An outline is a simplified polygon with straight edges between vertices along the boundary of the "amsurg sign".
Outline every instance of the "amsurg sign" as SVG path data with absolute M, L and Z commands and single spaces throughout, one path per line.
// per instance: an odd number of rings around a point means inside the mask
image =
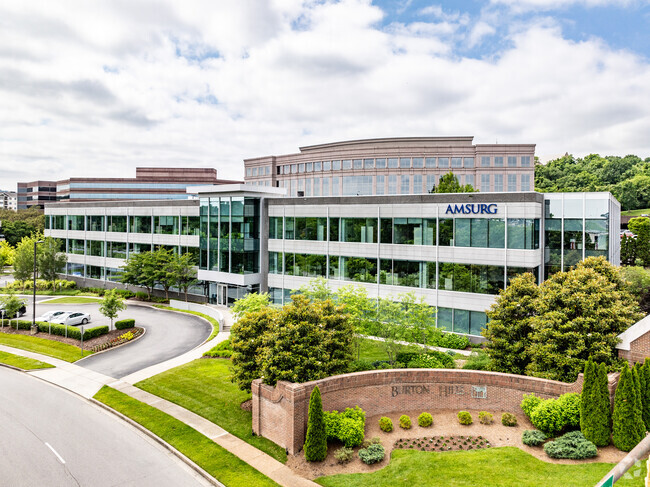
M 452 205 L 448 205 L 445 214 L 497 214 L 497 204 L 486 204 L 482 203 L 480 204 L 466 203 L 468 204 Z

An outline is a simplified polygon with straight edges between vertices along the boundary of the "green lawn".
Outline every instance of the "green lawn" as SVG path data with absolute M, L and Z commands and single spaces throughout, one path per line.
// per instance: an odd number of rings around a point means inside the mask
M 93 397 L 130 418 L 146 428 L 170 444 L 197 464 L 211 475 L 229 487 L 278 486 L 276 483 L 234 455 L 212 441 L 189 426 L 161 411 L 112 388 L 105 386 Z
M 390 360 L 385 350 L 384 344 L 380 341 L 364 338 L 359 339 L 360 344 L 359 358 L 363 360 L 378 361 L 383 361 Z M 399 349 L 408 349 L 408 346 L 403 346 Z
M 11 347 L 34 352 L 60 359 L 69 362 L 74 362 L 82 357 L 80 348 L 75 346 L 48 339 L 25 335 L 11 334 L 0 333 L 0 343 Z M 83 355 L 84 357 L 93 353 L 84 349 Z
M 566 465 L 546 463 L 515 447 L 503 447 L 484 450 L 444 452 L 430 452 L 394 450 L 389 465 L 377 472 L 362 474 L 342 474 L 319 478 L 315 482 L 327 487 L 390 487 L 401 485 L 424 487 L 452 486 L 457 487 L 493 486 L 506 487 L 576 487 L 593 486 L 612 468 L 614 464 L 602 463 L 586 463 L 578 465 Z M 622 479 L 616 483 L 616 487 L 642 487 L 645 473 L 645 461 L 638 477 L 628 480 Z
M 97 303 L 101 301 L 101 298 L 88 297 L 76 296 L 72 296 L 70 297 L 63 297 L 55 298 L 45 301 L 44 304 L 78 304 Z
M 49 368 L 53 368 L 54 366 L 50 364 L 44 362 L 21 356 L 1 351 L 0 352 L 0 363 L 9 365 L 25 370 L 29 370 Z
M 639 216 L 643 214 L 649 214 L 650 216 L 650 209 L 640 209 L 638 210 L 629 210 L 621 212 L 622 217 L 623 216 Z
M 205 319 L 211 323 L 213 327 L 213 331 L 206 341 L 210 340 L 219 333 L 220 326 L 217 320 L 205 314 L 199 312 L 179 309 L 163 305 L 152 305 L 155 307 L 161 309 L 180 312 L 186 313 L 201 317 Z
M 231 374 L 229 368 L 230 361 L 225 359 L 199 359 L 134 384 L 138 387 L 181 406 L 217 424 L 234 435 L 282 462 L 286 462 L 286 453 L 284 449 L 267 439 L 252 435 L 252 413 L 241 409 L 240 404 L 252 396 L 240 390 L 231 381 Z

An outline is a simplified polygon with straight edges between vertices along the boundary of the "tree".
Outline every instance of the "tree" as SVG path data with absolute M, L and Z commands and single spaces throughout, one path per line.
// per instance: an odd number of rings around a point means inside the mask
M 169 289 L 177 283 L 178 279 L 176 258 L 172 250 L 167 250 L 161 247 L 152 253 L 152 257 L 155 271 L 155 283 L 163 287 L 165 294 L 165 299 L 169 301 Z
M 622 267 L 620 271 L 622 277 L 624 281 L 628 286 L 628 289 L 636 299 L 642 312 L 645 314 L 650 314 L 650 271 L 640 266 L 629 266 L 627 267 Z
M 237 321 L 248 313 L 260 311 L 270 305 L 270 297 L 268 293 L 249 293 L 243 298 L 237 299 L 231 309 L 233 315 Z
M 67 261 L 67 255 L 61 252 L 61 245 L 58 240 L 47 236 L 37 248 L 37 266 L 39 274 L 43 279 L 52 283 L 53 289 L 58 275 L 63 272 Z
M 580 412 L 580 429 L 586 438 L 598 446 L 605 446 L 609 444 L 611 435 L 611 409 L 607 375 L 607 367 L 603 364 L 595 364 L 590 358 L 585 367 L 584 380 Z
M 642 430 L 642 415 L 637 406 L 636 389 L 633 376 L 627 364 L 623 368 L 615 394 L 613 417 L 613 442 L 616 447 L 623 451 L 630 451 L 643 439 L 644 433 Z
M 593 392 L 597 383 L 597 367 L 594 363 L 591 358 L 585 364 L 583 380 L 583 385 L 581 393 L 580 416 L 580 429 L 584 436 L 591 441 L 594 435 L 593 432 L 593 408 L 592 410 Z
M 0 270 L 8 265 L 12 265 L 15 252 L 14 248 L 6 241 L 2 241 L 0 244 Z
M 190 287 L 198 282 L 197 277 L 197 273 L 193 256 L 189 253 L 185 253 L 175 258 L 175 265 L 176 285 L 181 289 L 182 289 L 185 295 L 186 303 L 188 300 L 188 291 Z
M 33 275 L 34 267 L 34 241 L 38 238 L 32 237 L 23 237 L 21 241 L 18 243 L 14 257 L 13 269 L 14 269 L 13 273 L 16 280 L 23 282 L 28 279 Z
M 634 381 L 636 396 L 636 408 L 639 412 L 640 426 L 644 436 L 645 435 L 646 429 L 645 424 L 643 420 L 643 415 L 642 392 L 641 383 L 638 371 L 638 367 L 634 366 L 631 370 Z
M 468 184 L 464 185 L 460 185 L 458 178 L 450 170 L 450 172 L 442 176 L 438 185 L 433 187 L 430 192 L 433 193 L 468 193 L 479 192 L 472 185 Z
M 129 257 L 125 264 L 121 267 L 124 271 L 121 277 L 121 282 L 137 286 L 144 287 L 147 291 L 148 297 L 150 300 L 152 291 L 157 282 L 157 270 L 153 252 L 142 252 L 144 253 L 134 254 Z
M 647 430 L 650 430 L 650 360 L 646 359 L 641 369 L 641 373 L 643 377 L 643 382 L 645 386 L 642 390 L 642 417 Z
M 646 217 L 637 217 L 635 218 L 631 218 L 628 224 L 628 229 L 636 235 L 635 250 L 636 257 L 643 261 L 644 266 L 650 266 L 650 219 Z
M 423 297 L 417 298 L 413 292 L 400 295 L 400 305 L 402 309 L 402 316 L 404 317 L 405 333 L 403 340 L 414 343 L 420 343 L 424 345 L 431 339 L 433 334 L 440 333 L 435 326 L 435 308 L 427 304 Z
M 310 395 L 307 432 L 304 447 L 306 461 L 323 461 L 327 455 L 327 437 L 321 397 L 320 391 L 317 385 Z
M 335 295 L 328 287 L 326 278 L 319 277 L 314 279 L 313 279 L 306 285 L 300 287 L 298 293 L 307 297 L 311 300 L 318 300 L 323 301 L 329 299 L 335 300 Z
M 2 315 L 2 327 L 4 327 L 4 321 L 5 317 L 10 319 L 16 317 L 17 317 L 18 313 L 22 306 L 24 306 L 24 301 L 11 293 L 9 294 L 0 296 L 0 306 L 3 310 Z
M 495 302 L 487 313 L 489 319 L 482 333 L 487 340 L 486 351 L 492 362 L 492 368 L 496 371 L 518 374 L 524 374 L 530 362 L 531 337 L 533 330 L 533 318 L 536 314 L 538 306 L 539 288 L 533 275 L 529 273 L 525 273 L 514 278 L 503 292 L 501 291 Z
M 6 241 L 11 245 L 17 245 L 23 238 L 31 236 L 39 231 L 39 227 L 24 221 L 16 221 L 14 222 L 3 222 L 2 229 Z
M 621 238 L 621 248 L 620 252 L 621 258 L 621 264 L 625 266 L 630 266 L 634 265 L 637 258 L 636 247 L 636 237 L 630 236 L 624 234 Z
M 122 297 L 114 289 L 106 291 L 100 305 L 99 309 L 100 313 L 110 319 L 110 325 L 109 330 L 113 329 L 113 320 L 118 316 L 119 312 L 125 310 L 127 307 Z

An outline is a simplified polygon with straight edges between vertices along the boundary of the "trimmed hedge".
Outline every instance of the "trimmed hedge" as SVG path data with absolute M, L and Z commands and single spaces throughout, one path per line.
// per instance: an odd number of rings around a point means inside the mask
M 353 408 L 346 408 L 344 412 L 332 411 L 324 411 L 325 428 L 328 441 L 341 441 L 346 447 L 351 448 L 361 445 L 365 436 L 365 413 L 358 405 Z
M 520 406 L 524 412 L 529 418 L 535 428 L 542 431 L 550 436 L 554 436 L 565 430 L 579 429 L 580 422 L 581 395 L 576 393 L 569 393 L 561 395 L 558 399 L 547 399 L 543 400 L 533 394 L 529 395 L 525 394 Z
M 124 319 L 122 320 L 117 321 L 113 324 L 115 325 L 115 329 L 119 330 L 131 328 L 135 326 L 135 319 Z

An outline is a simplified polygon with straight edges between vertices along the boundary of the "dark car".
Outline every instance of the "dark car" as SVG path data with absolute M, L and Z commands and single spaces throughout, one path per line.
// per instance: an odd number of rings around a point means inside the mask
M 26 312 L 26 307 L 25 303 L 23 303 L 18 311 L 17 316 L 8 316 L 6 312 L 6 311 L 2 305 L 0 305 L 0 318 L 5 319 L 12 319 L 16 317 L 20 317 L 24 315 Z

